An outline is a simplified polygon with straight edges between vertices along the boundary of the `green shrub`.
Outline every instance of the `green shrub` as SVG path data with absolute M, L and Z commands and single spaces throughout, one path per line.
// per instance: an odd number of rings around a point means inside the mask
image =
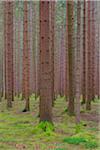
M 75 133 L 79 133 L 84 131 L 84 128 L 83 123 L 80 123 L 76 125 L 75 128 Z
M 47 121 L 43 121 L 39 123 L 38 126 L 36 126 L 34 130 L 36 134 L 37 133 L 41 133 L 44 132 L 48 135 L 51 135 L 54 130 L 54 128 L 53 124 Z

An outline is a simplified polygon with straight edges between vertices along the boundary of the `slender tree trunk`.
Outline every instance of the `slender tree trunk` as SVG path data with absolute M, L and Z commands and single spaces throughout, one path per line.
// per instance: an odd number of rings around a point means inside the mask
M 50 41 L 49 28 L 50 30 L 49 21 L 49 16 L 50 14 L 49 9 L 50 3 L 49 1 L 45 1 L 41 0 L 40 3 L 40 121 L 47 121 L 52 122 L 52 97 L 53 99 L 52 94 L 53 96 L 52 91 L 53 93 L 52 88 L 52 83 L 53 85 L 52 78 L 52 74 L 51 61 L 50 57 L 51 59 L 51 49 L 49 47 Z
M 99 100 L 100 98 L 100 24 L 98 24 L 98 40 L 99 38 L 98 46 L 99 44 L 98 49 L 98 95 L 97 93 Z
M 52 104 L 54 101 L 54 37 L 55 33 L 54 30 L 55 32 L 54 28 L 55 16 L 54 18 L 55 14 L 55 1 L 51 1 L 50 3 L 49 12 L 50 16 L 49 14 L 49 29 L 50 41 L 51 41 L 49 45 L 49 47 L 51 50 L 51 68 L 52 72 L 51 70 L 52 74 L 52 95 L 53 93 L 52 97 L 53 97 L 52 101 L 53 99 Z
M 29 111 L 30 107 L 29 109 L 29 97 L 30 91 L 29 80 L 30 68 L 29 57 L 29 53 L 30 49 L 29 51 L 28 35 L 28 4 L 26 0 L 24 3 L 24 18 L 23 29 L 24 27 L 23 34 L 23 45 L 24 43 L 23 48 L 23 95 L 26 101 L 25 108 L 23 111 L 23 112 L 28 111 Z
M 74 67 L 73 69 L 74 61 L 73 63 L 74 57 L 74 48 L 73 41 L 74 23 L 73 7 L 73 0 L 69 1 L 67 1 L 67 12 L 68 18 L 67 16 L 68 21 L 67 19 L 68 23 L 68 53 L 69 65 L 68 69 L 69 69 L 68 73 L 69 71 L 69 89 L 68 94 L 69 92 L 68 99 L 69 97 L 68 111 L 70 115 L 74 114 L 74 80 L 73 82 L 74 76 Z
M 92 109 L 91 108 L 92 92 L 92 84 L 91 86 L 92 82 L 92 74 L 91 70 L 92 72 L 91 66 L 92 68 L 91 63 L 92 54 L 91 49 L 92 51 L 91 46 L 91 23 L 90 19 L 91 15 L 91 1 L 88 1 L 88 36 L 87 34 L 88 39 L 87 56 L 88 61 L 87 66 L 88 67 L 87 74 L 87 94 L 86 109 L 88 110 Z
M 96 32 L 95 30 L 96 34 L 95 40 L 96 52 L 96 67 L 97 65 L 96 70 L 96 76 L 95 74 L 96 78 L 96 94 L 100 100 L 100 16 L 99 18 L 100 14 L 100 10 L 99 12 L 100 6 L 100 2 L 98 1 L 96 1 L 95 9 L 96 8 L 95 14 L 96 22 L 95 20 Z
M 65 61 L 65 48 L 64 43 L 65 45 L 64 40 L 64 26 L 62 22 L 61 33 L 60 46 L 60 95 L 63 96 L 64 96 L 65 92 L 64 94 L 65 88 L 65 79 L 64 81 L 65 77 L 64 79 L 65 71 L 65 63 L 64 65 Z
M 83 83 L 82 87 L 82 91 L 83 99 L 82 104 L 85 104 L 86 100 L 86 1 L 84 0 L 84 4 L 83 13 L 83 82 L 81 83 Z
M 0 27 L 0 31 L 1 29 L 0 36 L 0 46 L 1 44 L 0 49 L 0 99 L 1 101 L 1 97 L 3 96 L 3 54 L 4 46 L 3 41 L 4 41 L 2 37 L 4 37 L 4 32 L 3 31 L 4 29 L 3 18 L 4 20 L 3 15 L 3 10 L 4 12 L 3 7 L 3 3 L 1 0 L 0 5 L 0 9 L 1 17 L 0 22 L 1 20 Z
M 91 26 L 92 30 L 91 35 L 92 33 L 91 37 L 92 35 L 91 39 L 92 37 L 91 41 L 92 45 L 91 44 L 92 48 L 92 64 L 91 62 L 92 70 L 92 100 L 94 100 L 96 95 L 96 82 L 95 84 L 96 78 L 95 79 L 96 75 L 94 74 L 98 74 L 96 72 L 96 62 L 95 64 L 96 60 L 96 54 L 97 52 L 95 44 L 95 35 L 96 37 L 95 33 L 96 35 L 95 28 L 95 19 L 96 21 L 95 16 L 95 10 L 96 12 L 95 6 L 95 2 L 94 1 L 90 2 L 92 3 L 91 6 L 92 4 L 92 8 L 91 12 L 92 10 L 91 20 L 92 28 Z
M 20 6 L 20 0 L 18 3 L 18 10 L 19 8 L 18 17 L 18 46 L 17 59 L 18 62 L 16 63 L 18 64 L 17 67 L 17 83 L 18 81 L 17 86 L 17 93 L 18 97 L 21 91 L 20 86 L 20 61 L 21 63 L 20 57 L 21 53 L 20 55 L 21 45 L 21 41 L 20 43 L 21 39 L 21 20 L 20 15 L 21 11 Z
M 76 95 L 75 100 L 75 106 L 76 118 L 76 122 L 79 123 L 80 123 L 80 102 L 81 88 L 81 59 L 80 61 L 81 57 L 81 51 L 80 47 L 81 49 L 80 41 L 81 33 L 80 35 L 81 31 L 81 4 L 79 0 L 78 0 L 77 5 L 77 43 L 76 58 L 76 62 L 75 66 L 76 64 L 75 71 L 75 97 Z
M 66 10 L 66 21 L 67 19 L 66 24 L 66 58 L 65 56 L 66 60 L 66 64 L 65 68 L 66 70 L 65 74 L 66 74 L 65 80 L 66 94 L 65 95 L 67 100 L 69 100 L 69 63 L 68 50 L 68 11 Z M 68 5 L 67 8 L 66 9 L 68 9 Z M 67 3 L 67 2 L 66 1 L 66 3 Z
M 5 37 L 6 53 L 6 63 L 5 61 L 6 65 L 5 67 L 6 75 L 6 85 L 7 101 L 7 106 L 8 108 L 12 107 L 13 93 L 13 2 L 5 2 L 6 12 L 6 21 L 5 19 L 6 23 L 5 21 L 6 24 L 5 29 L 6 27 L 5 32 L 6 36 Z
M 16 11 L 15 13 L 16 7 L 16 3 L 14 3 L 13 8 L 13 13 L 15 17 L 13 17 L 13 28 L 14 34 L 13 32 L 14 36 L 13 34 L 14 44 L 13 56 L 13 60 L 14 72 L 14 96 L 16 96 L 16 63 L 17 65 L 16 60 L 16 42 L 17 44 L 16 39 Z
M 36 4 L 37 6 L 37 2 L 34 1 L 33 8 L 33 15 L 34 13 L 33 17 L 34 15 L 33 20 L 33 40 L 34 38 L 33 43 L 33 65 L 34 69 L 33 67 L 34 72 L 33 70 L 34 76 L 34 87 L 35 99 L 37 97 L 36 84 L 36 36 L 37 28 L 36 15 L 36 10 L 37 12 L 36 8 L 37 10 Z
M 3 88 L 4 92 L 4 96 L 6 100 L 7 96 L 7 92 L 6 81 L 6 51 L 7 47 L 6 49 L 7 45 L 7 33 L 6 35 L 7 31 L 7 6 L 5 1 L 4 3 L 4 90 Z

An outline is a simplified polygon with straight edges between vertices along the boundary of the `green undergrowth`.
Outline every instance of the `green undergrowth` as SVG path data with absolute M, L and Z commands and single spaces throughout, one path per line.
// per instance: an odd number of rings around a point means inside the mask
M 80 150 L 93 149 L 93 147 L 99 150 L 96 140 L 98 141 L 97 137 L 96 139 L 96 135 L 98 132 L 97 123 L 83 121 L 78 125 L 75 124 L 75 116 L 69 116 L 66 111 L 63 110 L 67 110 L 66 105 L 66 99 L 67 98 L 58 96 L 53 109 L 53 121 L 54 125 L 46 121 L 44 122 L 40 122 L 39 124 L 39 117 L 37 117 L 39 113 L 39 97 L 36 99 L 35 95 L 33 93 L 30 97 L 30 112 L 23 113 L 22 111 L 25 106 L 25 101 L 21 99 L 21 95 L 15 98 L 15 100 L 13 103 L 13 108 L 9 111 L 7 110 L 6 105 L 6 100 L 3 99 L 0 103 L 0 150 L 17 150 L 21 149 L 22 150 L 24 149 L 29 150 L 37 150 L 35 149 L 44 150 Z M 19 148 L 21 147 L 26 147 L 24 148 Z
M 98 146 L 100 149 L 99 145 L 100 147 L 97 136 L 95 132 L 95 131 L 99 130 L 95 127 L 96 128 L 89 128 L 85 127 L 87 126 L 87 123 L 83 121 L 81 122 L 80 123 L 80 124 L 75 125 L 75 127 L 74 134 L 72 136 L 66 137 L 63 139 L 63 142 L 70 144 L 77 145 L 82 145 L 87 149 L 95 149 L 97 150 Z
M 54 125 L 47 121 L 43 121 L 41 122 L 34 128 L 33 132 L 37 134 L 43 133 L 44 134 L 50 136 L 50 135 L 54 135 Z
M 75 133 L 78 133 L 86 131 L 85 130 L 85 126 L 88 124 L 84 121 L 79 122 L 81 123 L 75 125 Z
M 97 140 L 94 135 L 88 132 L 81 132 L 83 133 L 78 133 L 70 137 L 68 137 L 64 138 L 63 142 L 66 142 L 70 144 L 78 145 L 82 144 L 81 145 L 85 146 L 85 148 L 90 149 L 96 149 L 98 147 L 98 143 Z
M 21 101 L 22 99 L 22 93 L 20 93 L 20 94 L 15 96 L 14 99 L 14 100 L 18 100 Z

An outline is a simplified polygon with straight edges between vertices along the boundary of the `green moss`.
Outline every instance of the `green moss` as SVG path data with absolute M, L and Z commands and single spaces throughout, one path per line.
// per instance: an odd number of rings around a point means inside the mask
M 84 125 L 86 125 L 86 123 L 81 122 L 78 124 L 76 124 L 75 129 L 75 133 L 79 133 L 84 131 L 85 130 Z
M 66 108 L 63 113 L 64 113 L 68 112 L 68 108 Z
M 84 138 L 80 137 L 70 137 L 66 138 L 62 141 L 69 143 L 69 144 L 73 144 L 77 145 L 81 143 L 86 142 L 86 140 Z
M 98 128 L 92 127 L 94 128 L 90 128 L 89 130 L 94 131 L 98 131 Z
M 94 140 L 90 140 L 92 141 L 89 141 L 85 143 L 85 147 L 89 149 L 96 149 L 98 147 L 98 143 Z
M 72 135 L 74 136 L 64 138 L 63 141 L 64 142 L 66 142 L 70 144 L 80 145 L 81 144 L 85 146 L 85 148 L 87 148 L 94 149 L 98 147 L 98 144 L 95 138 L 92 134 L 86 133 L 79 133 L 81 134 Z
M 48 135 L 52 135 L 52 134 L 54 130 L 54 128 L 53 124 L 47 121 L 43 121 L 41 122 L 35 127 L 34 131 L 35 133 L 39 133 L 46 132 L 44 133 Z
M 11 111 L 6 110 L 6 104 L 4 99 L 0 104 L 0 149 L 3 150 L 16 150 L 16 144 L 19 145 L 21 144 L 26 146 L 26 149 L 31 150 L 36 149 L 36 145 L 39 145 L 41 150 L 50 150 L 49 146 L 53 147 L 54 145 L 54 150 L 69 150 L 79 149 L 84 150 L 84 146 L 86 150 L 87 148 L 92 147 L 96 147 L 97 145 L 94 135 L 96 136 L 97 132 L 95 132 L 95 129 L 88 130 L 91 128 L 89 127 L 97 128 L 97 124 L 92 121 L 90 122 L 85 122 L 88 124 L 84 128 L 84 122 L 78 126 L 76 126 L 75 121 L 75 117 L 70 117 L 67 113 L 63 113 L 66 108 L 66 98 L 62 97 L 59 96 L 57 100 L 55 101 L 55 105 L 53 108 L 53 110 L 54 126 L 48 122 L 43 123 L 45 122 L 37 123 L 39 122 L 39 118 L 37 116 L 39 112 L 38 109 L 39 101 L 39 97 L 35 101 L 34 93 L 30 98 L 30 112 L 26 113 L 22 113 L 22 109 L 23 109 L 25 105 L 24 101 L 17 99 L 13 102 L 13 107 Z M 75 140 L 79 140 L 77 141 L 81 144 L 68 144 L 67 142 L 63 142 L 64 137 L 66 138 L 66 136 L 68 136 L 67 138 L 69 138 L 73 137 L 74 139 L 74 143 L 75 143 Z M 86 140 L 86 142 L 81 142 L 80 141 L 80 137 L 82 141 L 82 138 Z M 99 150 L 99 148 L 95 148 L 97 149 Z M 97 142 L 99 141 L 98 139 Z M 92 149 L 94 148 L 89 148 Z

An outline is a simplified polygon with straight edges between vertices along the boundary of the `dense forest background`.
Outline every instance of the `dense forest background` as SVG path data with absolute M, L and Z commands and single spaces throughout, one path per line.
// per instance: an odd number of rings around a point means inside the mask
M 23 1 L 10 1 L 0 1 L 0 149 L 3 150 L 46 150 L 79 150 L 94 149 L 99 150 L 100 146 L 99 140 L 100 124 L 99 110 L 100 106 L 100 10 L 100 1 L 72 0 L 57 0 Z

